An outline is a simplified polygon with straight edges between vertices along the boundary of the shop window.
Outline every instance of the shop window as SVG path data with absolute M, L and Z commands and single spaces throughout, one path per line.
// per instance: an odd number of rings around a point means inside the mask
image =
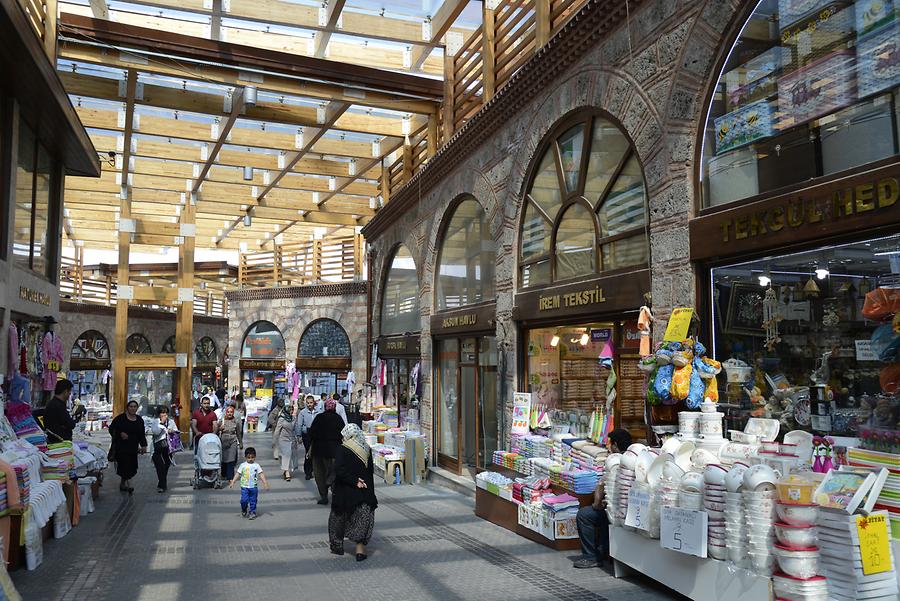
M 724 204 L 868 164 L 897 155 L 898 42 L 900 38 L 900 19 L 894 2 L 864 0 L 837 2 L 790 2 L 767 0 L 758 3 L 729 54 L 710 104 L 703 145 L 703 199 L 706 207 Z
M 563 133 L 550 137 L 526 194 L 520 241 L 520 275 L 522 288 L 546 285 L 558 281 L 571 280 L 609 271 L 646 266 L 649 254 L 646 230 L 647 212 L 645 187 L 640 163 L 630 143 L 618 127 L 601 116 L 592 116 L 582 113 L 559 129 Z
M 894 236 L 714 268 L 710 271 L 713 291 L 714 356 L 724 361 L 729 375 L 720 382 L 722 398 L 744 409 L 734 417 L 736 422 L 748 415 L 768 414 L 783 421 L 782 430 L 802 429 L 855 437 L 861 425 L 881 410 L 896 423 L 896 407 L 889 402 L 899 389 L 900 339 L 891 322 L 900 312 L 900 236 Z
M 168 337 L 163 344 L 161 352 L 164 354 L 176 354 L 176 335 L 171 335 L 173 336 Z
M 213 339 L 207 336 L 204 336 L 195 344 L 194 355 L 195 364 L 200 365 L 213 365 L 218 363 L 218 355 L 216 343 Z
M 285 346 L 284 339 L 279 329 L 269 321 L 258 321 L 248 329 L 243 341 L 241 353 L 241 359 L 276 360 L 285 358 Z
M 103 335 L 95 330 L 88 330 L 81 334 L 73 345 L 70 355 L 70 364 L 72 360 L 87 361 L 92 361 L 105 362 L 108 368 L 111 355 L 107 341 Z
M 128 402 L 135 401 L 139 404 L 139 413 L 146 417 L 155 417 L 161 407 L 170 407 L 177 393 L 176 389 L 175 370 L 159 369 L 155 370 L 127 370 Z
M 494 299 L 494 268 L 496 260 L 496 248 L 485 219 L 485 211 L 475 199 L 466 199 L 456 207 L 444 232 L 440 247 L 437 287 L 438 310 L 452 309 Z
M 416 332 L 421 330 L 419 310 L 419 286 L 415 263 L 411 255 L 404 245 L 400 245 L 396 251 L 392 259 L 387 275 L 382 296 L 381 321 L 381 335 L 401 334 L 409 332 Z
M 298 355 L 302 357 L 351 357 L 350 340 L 343 328 L 335 321 L 328 319 L 320 319 L 310 324 L 303 334 L 300 341 Z
M 126 338 L 126 352 L 129 354 L 147 354 L 152 353 L 150 342 L 143 334 L 135 333 Z
M 16 265 L 48 277 L 51 263 L 49 250 L 50 242 L 49 234 L 52 230 L 50 223 L 50 207 L 53 188 L 54 161 L 47 151 L 37 140 L 33 132 L 24 121 L 20 121 L 19 129 L 15 187 L 15 204 L 13 250 Z

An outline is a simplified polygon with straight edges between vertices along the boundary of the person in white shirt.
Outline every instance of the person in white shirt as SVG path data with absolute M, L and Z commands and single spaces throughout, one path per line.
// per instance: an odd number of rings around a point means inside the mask
M 176 422 L 169 418 L 169 409 L 163 405 L 159 410 L 157 419 L 153 420 L 150 425 L 153 444 L 152 462 L 156 470 L 158 479 L 157 492 L 162 493 L 167 490 L 167 474 L 172 462 L 168 437 L 170 432 L 178 432 Z

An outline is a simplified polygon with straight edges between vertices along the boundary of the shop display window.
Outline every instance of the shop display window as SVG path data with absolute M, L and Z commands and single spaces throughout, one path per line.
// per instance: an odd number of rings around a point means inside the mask
M 335 321 L 328 319 L 320 319 L 310 324 L 301 337 L 298 355 L 302 357 L 351 357 L 351 352 L 349 339 L 343 328 Z
M 720 379 L 720 397 L 727 406 L 740 407 L 739 417 L 766 415 L 781 419 L 783 432 L 796 428 L 856 437 L 861 426 L 880 414 L 892 429 L 900 417 L 897 406 L 900 381 L 900 314 L 900 236 L 892 236 L 768 258 L 711 269 L 713 309 L 714 356 L 723 361 L 726 377 Z M 880 312 L 873 309 L 882 297 L 894 305 Z
M 447 310 L 494 299 L 494 268 L 496 260 L 496 247 L 490 233 L 482 206 L 475 199 L 466 199 L 456 207 L 443 235 L 440 249 L 437 288 L 438 310 Z
M 51 196 L 53 191 L 55 166 L 51 155 L 38 141 L 33 131 L 24 121 L 20 121 L 19 128 L 16 172 L 13 253 L 16 264 L 22 268 L 32 270 L 46 277 L 54 279 L 50 273 L 49 234 L 53 229 L 50 223 L 51 209 Z
M 526 333 L 527 353 L 527 375 L 528 391 L 533 394 L 533 402 L 549 409 L 560 409 L 589 411 L 606 402 L 607 381 L 610 375 L 614 353 L 614 324 L 590 324 L 531 329 Z M 608 358 L 609 362 L 605 365 L 597 358 Z
M 139 405 L 139 413 L 145 417 L 155 417 L 160 406 L 170 407 L 177 393 L 175 386 L 175 370 L 165 369 L 156 369 L 152 370 L 129 370 L 127 374 L 128 396 L 128 401 L 137 401 Z
M 880 0 L 764 0 L 759 2 L 742 30 L 727 59 L 713 95 L 705 130 L 702 168 L 704 205 L 708 207 L 735 201 L 875 162 L 898 154 L 898 112 L 900 9 L 895 2 Z
M 618 127 L 604 117 L 581 114 L 562 128 L 562 133 L 552 138 L 544 151 L 527 191 L 522 226 L 520 249 L 520 273 L 522 288 L 535 287 L 611 271 L 646 266 L 649 254 L 646 229 L 646 193 L 641 166 L 631 144 Z
M 401 334 L 420 331 L 421 327 L 419 311 L 419 286 L 415 263 L 411 255 L 405 246 L 401 245 L 397 249 L 391 261 L 385 282 L 382 297 L 381 320 L 381 335 Z
M 148 339 L 142 334 L 138 333 L 133 333 L 126 340 L 126 352 L 129 354 L 147 354 L 152 353 L 151 345 Z

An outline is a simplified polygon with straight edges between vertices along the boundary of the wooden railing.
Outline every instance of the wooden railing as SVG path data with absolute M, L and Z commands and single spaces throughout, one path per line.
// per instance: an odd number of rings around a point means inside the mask
M 34 33 L 41 41 L 47 55 L 55 66 L 56 57 L 58 12 L 58 5 L 57 0 L 17 0 L 24 11 Z
M 455 52 L 448 47 L 444 57 L 445 87 L 444 101 L 439 115 L 435 115 L 430 125 L 432 132 L 410 137 L 399 158 L 384 166 L 379 192 L 384 202 L 388 202 L 393 194 L 409 181 L 441 144 L 445 143 L 511 80 L 515 73 L 568 22 L 588 0 L 484 0 L 482 25 Z M 429 145 L 429 134 L 434 138 L 433 144 Z
M 97 304 L 107 306 L 115 306 L 118 299 L 117 284 L 113 276 L 93 276 L 85 272 L 78 247 L 75 258 L 63 256 L 61 260 L 59 288 L 61 300 L 79 303 Z M 193 309 L 195 315 L 218 317 L 228 317 L 228 304 L 222 292 L 198 290 L 195 294 Z M 135 303 L 131 305 L 169 312 L 175 312 L 174 306 L 147 303 Z
M 240 253 L 238 279 L 240 288 L 297 286 L 325 282 L 355 281 L 361 279 L 363 275 L 364 249 L 362 236 L 357 235 L 349 237 L 312 240 L 301 243 L 277 246 L 272 250 L 249 253 Z

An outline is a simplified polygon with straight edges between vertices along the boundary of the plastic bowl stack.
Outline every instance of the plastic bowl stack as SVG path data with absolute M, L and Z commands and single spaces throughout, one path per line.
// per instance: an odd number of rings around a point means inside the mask
M 749 564 L 748 547 L 748 529 L 745 516 L 741 491 L 743 484 L 743 473 L 749 468 L 746 464 L 736 463 L 725 476 L 725 537 L 728 559 L 740 567 L 745 567 Z
M 622 455 L 617 453 L 608 456 L 604 467 L 605 492 L 607 500 L 607 505 L 606 512 L 611 524 L 617 525 L 615 520 L 618 501 L 618 481 L 617 481 Z
M 717 464 L 708 464 L 704 470 L 704 509 L 708 515 L 708 546 L 709 556 L 715 559 L 722 560 L 727 559 L 725 512 L 726 506 L 726 496 L 725 477 L 729 471 L 724 466 Z
M 617 525 L 623 524 L 627 510 L 628 499 L 628 495 L 635 481 L 635 468 L 638 456 L 635 452 L 629 449 L 622 456 L 617 477 L 617 486 L 616 521 Z
M 747 529 L 748 551 L 751 567 L 759 575 L 770 576 L 776 564 L 775 547 L 775 531 L 777 492 L 774 487 L 778 474 L 767 465 L 759 464 L 748 469 L 743 473 L 742 498 Z
M 783 573 L 776 573 L 773 577 L 773 581 L 776 598 L 788 601 L 828 601 L 829 597 L 826 577 L 821 576 L 817 576 L 807 579 L 801 579 L 795 578 Z
M 775 548 L 779 569 L 785 575 L 794 579 L 793 586 L 810 588 L 816 591 L 821 587 L 821 582 L 818 578 L 818 570 L 819 550 L 817 546 L 817 530 L 815 526 L 818 510 L 817 506 L 808 502 L 811 498 L 811 490 L 806 494 L 807 488 L 813 486 L 793 476 L 778 483 L 779 500 L 776 504 L 776 513 L 780 521 L 774 525 L 778 542 Z M 799 486 L 803 493 L 796 492 Z M 807 598 L 796 596 L 787 598 Z

